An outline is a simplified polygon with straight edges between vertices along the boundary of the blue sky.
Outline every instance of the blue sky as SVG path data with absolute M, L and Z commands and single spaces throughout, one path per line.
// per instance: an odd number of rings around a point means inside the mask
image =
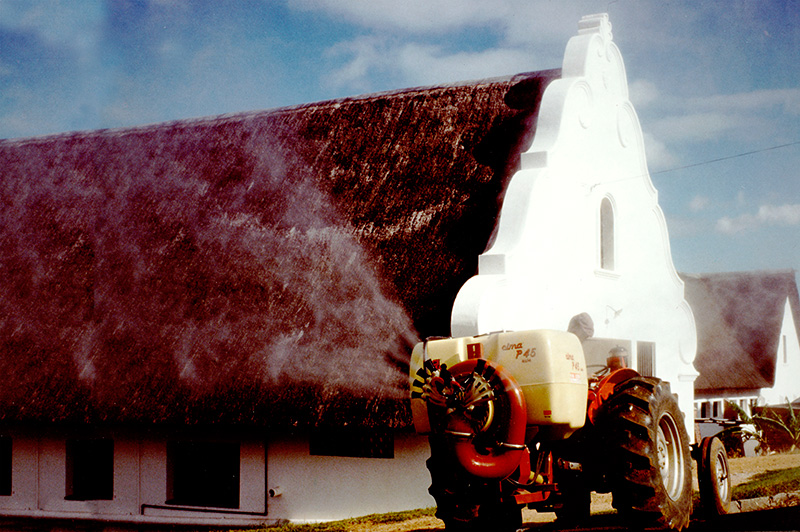
M 160 0 L 78 0 L 72 1 L 0 0 L 0 138 L 33 136 L 73 130 L 116 127 L 292 105 L 378 91 L 472 79 L 559 67 L 567 40 L 576 33 L 581 15 L 608 11 L 626 66 L 632 98 L 644 131 L 650 171 L 667 218 L 674 261 L 680 272 L 701 272 L 800 267 L 800 5 L 796 1 L 498 0 L 229 0 L 182 1 Z

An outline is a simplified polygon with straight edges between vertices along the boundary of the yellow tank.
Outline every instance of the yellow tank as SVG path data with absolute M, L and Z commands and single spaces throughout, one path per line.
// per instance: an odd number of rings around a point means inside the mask
M 526 401 L 528 425 L 537 425 L 545 438 L 564 438 L 584 425 L 586 410 L 588 385 L 584 355 L 580 342 L 576 336 L 567 332 L 551 330 L 530 330 L 526 331 L 492 333 L 474 337 L 449 338 L 430 340 L 418 344 L 413 350 L 410 369 L 412 396 L 411 405 L 415 426 L 418 432 L 425 433 L 430 432 L 426 401 L 413 392 L 420 389 L 423 376 L 418 373 L 425 359 L 438 360 L 449 367 L 470 358 L 483 358 L 503 366 L 521 387 Z

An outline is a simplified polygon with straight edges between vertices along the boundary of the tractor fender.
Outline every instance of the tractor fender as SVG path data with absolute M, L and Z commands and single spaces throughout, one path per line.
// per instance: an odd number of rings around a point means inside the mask
M 495 393 L 505 395 L 509 411 L 507 416 L 497 416 L 489 428 L 494 434 L 497 444 L 488 449 L 477 447 L 473 439 L 457 439 L 454 444 L 454 451 L 459 462 L 468 473 L 481 478 L 492 479 L 502 479 L 507 477 L 517 469 L 526 453 L 525 438 L 527 416 L 526 403 L 521 387 L 506 371 L 503 367 L 487 360 L 478 358 L 467 360 L 454 365 L 450 370 L 456 380 L 467 377 L 473 373 L 479 373 L 488 381 Z M 467 426 L 459 426 L 459 422 L 455 420 L 454 430 L 472 430 Z M 500 422 L 503 426 L 493 426 Z
M 588 399 L 587 416 L 590 422 L 594 424 L 596 415 L 601 406 L 613 393 L 618 384 L 627 380 L 641 376 L 638 372 L 629 368 L 621 368 L 611 372 L 600 381 L 594 389 L 590 390 Z

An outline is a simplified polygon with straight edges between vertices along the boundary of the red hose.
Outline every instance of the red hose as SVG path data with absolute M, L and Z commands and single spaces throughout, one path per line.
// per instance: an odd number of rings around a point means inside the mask
M 508 445 L 498 445 L 488 449 L 478 449 L 472 440 L 455 440 L 454 449 L 458 460 L 467 472 L 478 477 L 490 479 L 503 479 L 510 475 L 519 467 L 521 459 L 525 456 L 524 450 L 527 415 L 525 398 L 519 385 L 501 366 L 484 359 L 470 359 L 454 365 L 450 370 L 455 379 L 474 373 L 482 374 L 496 392 L 507 396 L 510 409 L 507 426 L 500 429 L 496 436 L 499 441 Z M 471 428 L 465 420 L 453 418 L 450 428 L 456 431 L 470 432 Z

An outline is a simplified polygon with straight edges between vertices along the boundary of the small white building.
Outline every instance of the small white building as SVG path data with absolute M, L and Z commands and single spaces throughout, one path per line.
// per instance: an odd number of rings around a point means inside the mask
M 734 402 L 747 411 L 753 406 L 782 405 L 800 398 L 800 343 L 798 339 L 798 325 L 800 321 L 800 303 L 794 270 L 778 270 L 685 275 L 686 295 L 693 309 L 698 328 L 698 353 L 695 365 L 700 374 L 695 384 L 695 408 L 697 417 L 703 419 L 735 419 L 735 413 L 726 410 L 726 402 Z
M 671 260 L 666 223 L 648 174 L 641 130 L 628 96 L 626 73 L 605 14 L 581 19 L 578 34 L 568 42 L 562 68 L 445 86 L 416 88 L 288 108 L 122 129 L 0 141 L 0 197 L 4 202 L 0 252 L 0 371 L 5 379 L 0 394 L 0 516 L 104 520 L 111 522 L 232 525 L 325 520 L 430 506 L 427 441 L 411 432 L 406 374 L 411 345 L 423 337 L 482 333 L 497 329 L 566 328 L 571 317 L 586 311 L 593 318 L 596 335 L 628 346 L 633 368 L 670 380 L 691 425 L 696 338 L 693 318 Z M 600 340 L 589 361 L 603 362 L 608 346 Z

